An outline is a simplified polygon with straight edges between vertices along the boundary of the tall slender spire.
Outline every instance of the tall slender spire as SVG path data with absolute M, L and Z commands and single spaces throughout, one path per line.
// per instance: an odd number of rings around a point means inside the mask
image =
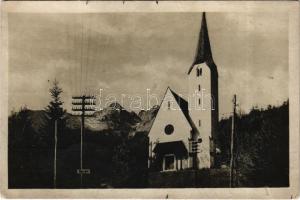
M 212 54 L 210 44 L 209 38 L 207 25 L 205 12 L 204 11 L 202 18 L 200 33 L 199 35 L 198 44 L 194 60 L 192 65 L 189 70 L 188 74 L 190 73 L 194 65 L 204 63 L 204 62 L 209 63 L 213 62 Z

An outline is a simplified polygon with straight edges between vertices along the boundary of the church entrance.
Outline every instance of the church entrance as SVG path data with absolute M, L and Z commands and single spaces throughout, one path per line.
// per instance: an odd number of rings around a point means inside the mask
M 176 163 L 176 158 L 174 154 L 168 154 L 164 156 L 163 163 L 163 171 L 171 171 L 176 170 L 175 161 Z
M 188 152 L 183 142 L 181 141 L 176 141 L 172 142 L 157 143 L 153 150 L 153 151 L 155 155 L 155 158 L 151 164 L 153 166 L 149 166 L 155 171 L 173 171 L 180 170 L 186 168 L 183 164 L 186 160 L 188 157 Z

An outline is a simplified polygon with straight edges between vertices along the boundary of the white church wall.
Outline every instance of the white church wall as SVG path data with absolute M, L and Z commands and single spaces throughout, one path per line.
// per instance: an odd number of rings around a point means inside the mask
M 212 127 L 211 120 L 211 111 L 212 107 L 211 98 L 211 72 L 209 67 L 204 63 L 195 65 L 189 75 L 189 92 L 190 96 L 189 103 L 189 108 L 190 116 L 197 128 L 199 132 L 199 136 L 202 140 L 202 143 L 199 144 L 199 151 L 198 155 L 199 163 L 199 168 L 210 168 L 211 163 L 210 158 L 210 140 Z M 197 68 L 201 72 L 199 76 L 197 74 Z

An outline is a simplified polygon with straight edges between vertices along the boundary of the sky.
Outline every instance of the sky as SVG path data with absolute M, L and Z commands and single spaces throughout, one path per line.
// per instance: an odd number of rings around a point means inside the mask
M 168 86 L 185 98 L 188 93 L 188 85 L 187 72 L 194 58 L 200 28 L 202 13 L 181 13 L 109 13 L 75 14 L 10 13 L 8 17 L 9 57 L 9 110 L 16 110 L 25 105 L 29 108 L 36 110 L 45 108 L 50 100 L 49 89 L 56 78 L 63 90 L 62 98 L 65 108 L 70 112 L 72 95 L 78 95 L 83 92 L 96 94 L 103 104 L 108 97 L 115 96 L 118 102 L 122 101 L 125 108 L 129 109 L 130 102 L 137 96 L 142 96 L 142 108 L 146 108 L 145 103 L 147 92 L 161 100 Z M 207 13 L 206 17 L 213 57 L 219 71 L 219 96 L 220 118 L 229 115 L 232 109 L 232 100 L 233 94 L 237 94 L 238 110 L 247 113 L 253 106 L 262 107 L 269 105 L 279 105 L 288 98 L 288 17 L 287 13 L 272 12 L 220 13 Z

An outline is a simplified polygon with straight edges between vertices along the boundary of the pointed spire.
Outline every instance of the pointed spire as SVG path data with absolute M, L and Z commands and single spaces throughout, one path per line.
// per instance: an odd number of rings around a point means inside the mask
M 199 37 L 198 44 L 194 60 L 192 65 L 189 70 L 188 75 L 192 69 L 194 65 L 199 64 L 206 62 L 212 62 L 212 56 L 209 38 L 205 12 L 204 11 L 202 18 L 201 27 Z

